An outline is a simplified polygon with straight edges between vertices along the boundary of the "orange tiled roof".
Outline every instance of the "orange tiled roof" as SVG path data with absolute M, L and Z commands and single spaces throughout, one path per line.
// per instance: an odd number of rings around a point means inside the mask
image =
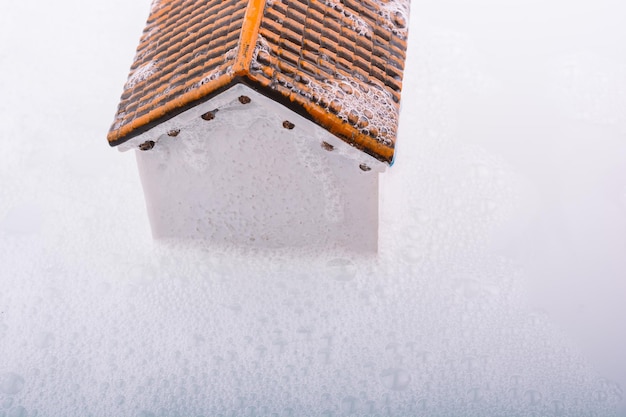
M 282 103 L 348 142 L 380 160 L 390 162 L 394 154 L 407 35 L 406 20 L 409 0 L 155 0 L 107 140 L 113 146 L 120 144 L 187 109 L 213 97 L 236 83 L 243 83 Z

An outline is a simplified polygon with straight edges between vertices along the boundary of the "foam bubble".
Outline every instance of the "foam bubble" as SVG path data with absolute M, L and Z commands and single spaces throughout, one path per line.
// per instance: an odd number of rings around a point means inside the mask
M 399 391 L 407 389 L 411 381 L 411 375 L 405 369 L 399 368 L 389 368 L 381 372 L 380 377 L 384 385 L 388 388 L 395 391 Z
M 391 146 L 397 133 L 398 111 L 393 94 L 387 91 L 386 87 L 379 81 L 371 77 L 366 84 L 358 83 L 339 73 L 335 73 L 332 77 L 322 80 L 309 77 L 305 80 L 310 91 L 301 91 L 297 86 L 290 84 L 284 85 L 295 93 L 305 96 L 330 112 L 334 113 L 343 120 L 358 128 L 363 134 L 371 136 L 384 145 Z M 261 67 L 258 62 L 268 63 L 271 49 L 267 41 L 263 36 L 259 36 L 253 55 L 251 70 L 257 70 Z M 330 61 L 328 56 L 321 54 L 319 58 L 323 60 Z
M 404 37 L 406 37 L 408 33 L 408 22 L 410 3 L 409 1 L 382 1 L 378 0 L 377 3 L 381 9 L 381 15 L 385 18 L 388 23 L 388 27 L 395 33 Z
M 44 349 L 49 347 L 54 343 L 55 337 L 51 332 L 42 332 L 37 335 L 34 341 L 35 345 L 39 348 Z
M 336 10 L 344 14 L 348 18 L 351 23 L 350 28 L 360 35 L 362 36 L 366 35 L 371 36 L 372 30 L 370 26 L 364 19 L 357 15 L 353 13 L 348 9 L 340 2 L 332 0 L 325 0 L 324 3 L 328 6 L 332 7 Z
M 327 264 L 329 271 L 329 275 L 334 279 L 340 281 L 350 281 L 355 277 L 356 273 L 356 266 L 353 261 L 343 258 L 338 258 L 330 260 Z
M 125 89 L 130 89 L 140 82 L 145 80 L 154 74 L 159 69 L 156 61 L 151 61 L 140 66 L 135 69 L 129 76 L 127 81 L 125 85 Z
M 323 82 L 316 80 L 310 80 L 309 86 L 314 95 L 319 97 L 319 104 L 333 111 L 343 120 L 359 128 L 361 133 L 372 136 L 385 145 L 392 145 L 392 138 L 396 135 L 398 112 L 392 96 L 377 80 L 370 79 L 367 87 L 352 81 L 340 74 L 336 74 L 333 79 L 328 79 Z M 339 95 L 341 99 L 341 106 L 331 109 L 333 103 Z
M 21 406 L 20 406 L 15 407 L 10 409 L 8 415 L 7 413 L 7 417 L 26 417 L 28 416 L 28 412 L 25 408 Z
M 10 395 L 14 395 L 20 392 L 24 388 L 25 380 L 21 375 L 11 372 L 0 374 L 0 391 L 6 394 Z
M 0 232 L 0 320 L 6 332 L 0 343 L 0 416 L 27 411 L 29 416 L 246 416 L 319 415 L 418 416 L 616 416 L 625 394 L 618 383 L 602 379 L 581 354 L 543 315 L 529 312 L 523 296 L 527 279 L 522 268 L 486 247 L 491 234 L 515 196 L 515 173 L 504 164 L 500 154 L 491 158 L 481 147 L 483 138 L 455 125 L 456 104 L 459 83 L 446 83 L 446 77 L 463 74 L 465 62 L 458 55 L 449 61 L 431 60 L 406 74 L 439 74 L 436 78 L 417 77 L 421 89 L 406 91 L 410 97 L 419 97 L 423 118 L 406 101 L 404 109 L 420 124 L 409 125 L 401 160 L 385 178 L 381 191 L 381 249 L 376 259 L 360 259 L 325 246 L 322 251 L 221 248 L 205 242 L 151 241 L 145 222 L 145 206 L 131 156 L 111 153 L 111 163 L 99 165 L 89 181 L 58 168 L 73 146 L 73 158 L 91 159 L 80 151 L 85 138 L 47 122 L 39 126 L 30 113 L 22 116 L 44 132 L 64 131 L 63 144 L 29 136 L 30 124 L 20 131 L 25 139 L 0 156 L 9 160 L 0 166 L 0 213 L 5 214 L 18 198 L 36 196 L 60 212 L 34 240 Z M 222 184 L 226 191 L 234 189 L 231 176 L 209 176 L 191 168 L 189 177 Z M 40 166 L 15 171 L 15 167 L 32 156 L 35 142 L 41 149 Z M 420 42 L 430 54 L 451 53 L 459 47 L 453 42 L 430 45 Z M 35 344 L 40 331 L 54 334 L 54 341 L 42 350 Z M 7 371 L 18 375 L 18 393 L 7 394 Z M 558 301 L 571 292 L 573 275 L 558 292 Z M 180 136 L 158 139 L 157 148 L 167 141 L 186 140 L 183 124 Z M 617 368 L 623 351 L 617 339 L 614 345 Z M 355 95 L 353 85 L 338 85 L 344 95 Z M 609 183 L 619 191 L 625 186 L 621 176 Z M 295 150 L 272 164 L 296 159 Z M 273 180 L 268 174 L 259 181 L 260 189 Z M 619 323 L 616 313 L 600 323 Z M 433 84 L 450 94 L 442 96 L 432 90 Z M 599 286 L 609 277 L 593 274 Z M 338 147 L 322 155 L 335 158 Z M 300 124 L 288 131 L 294 140 Z M 105 281 L 111 284 L 105 292 L 98 283 Z M 559 268 L 573 260 L 564 253 L 564 262 Z M 610 195 L 606 203 L 620 205 Z M 611 149 L 609 142 L 595 149 Z M 599 251 L 607 247 L 599 238 Z

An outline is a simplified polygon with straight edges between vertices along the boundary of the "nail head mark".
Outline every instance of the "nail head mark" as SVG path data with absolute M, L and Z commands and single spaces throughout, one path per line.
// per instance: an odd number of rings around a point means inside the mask
M 139 145 L 139 149 L 143 151 L 147 151 L 153 149 L 155 145 L 155 142 L 150 140 Z
M 372 168 L 367 165 L 363 163 L 359 165 L 359 167 L 362 171 L 367 172 L 367 171 L 371 171 Z
M 321 147 L 327 151 L 332 151 L 334 150 L 334 146 L 325 141 L 322 141 L 321 143 Z
M 204 120 L 209 121 L 214 119 L 215 117 L 215 113 L 214 111 L 210 111 L 201 115 L 201 118 Z
M 294 129 L 295 126 L 296 125 L 291 122 L 286 120 L 284 122 L 283 120 L 282 126 L 286 129 L 290 130 Z
M 238 99 L 239 99 L 240 103 L 245 104 L 247 104 L 251 102 L 251 101 L 250 97 L 244 95 L 240 95 Z
M 173 129 L 167 132 L 167 134 L 168 136 L 172 137 L 176 137 L 180 133 L 180 129 Z

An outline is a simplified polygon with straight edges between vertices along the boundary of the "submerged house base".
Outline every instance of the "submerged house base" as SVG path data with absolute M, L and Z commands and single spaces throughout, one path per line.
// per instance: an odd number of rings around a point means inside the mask
M 339 248 L 360 252 L 376 252 L 378 237 L 378 176 L 387 165 L 352 147 L 298 114 L 242 84 L 238 84 L 216 97 L 184 112 L 121 145 L 121 149 L 137 148 L 137 159 L 154 237 L 203 238 L 219 243 L 271 247 L 314 247 Z

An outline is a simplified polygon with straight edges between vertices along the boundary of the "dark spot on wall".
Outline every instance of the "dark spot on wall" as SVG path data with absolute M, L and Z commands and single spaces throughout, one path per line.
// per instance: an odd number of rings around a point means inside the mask
M 328 151 L 332 151 L 334 150 L 334 146 L 324 141 L 322 142 L 321 143 L 321 147 L 326 150 Z
M 155 142 L 150 140 L 139 145 L 139 149 L 143 151 L 147 151 L 153 149 L 155 145 Z

